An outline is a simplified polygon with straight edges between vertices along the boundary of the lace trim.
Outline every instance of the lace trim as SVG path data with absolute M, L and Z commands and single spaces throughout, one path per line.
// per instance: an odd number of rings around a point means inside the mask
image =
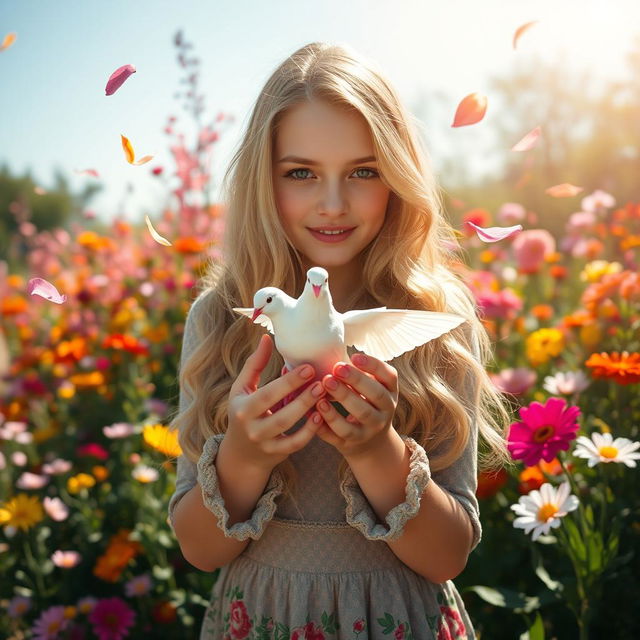
M 405 501 L 391 509 L 385 519 L 386 525 L 377 522 L 378 518 L 358 484 L 351 470 L 347 469 L 344 480 L 341 482 L 340 489 L 346 500 L 346 517 L 347 523 L 359 530 L 367 539 L 388 541 L 396 539 L 402 535 L 405 523 L 418 513 L 422 494 L 431 477 L 429 461 L 425 449 L 410 437 L 402 436 L 406 446 L 411 450 L 410 463 L 410 470 L 406 480 Z
M 258 501 L 254 510 L 249 520 L 228 526 L 229 514 L 224 505 L 224 500 L 220 492 L 216 470 L 214 463 L 221 442 L 225 434 L 216 434 L 211 436 L 205 441 L 202 453 L 197 463 L 198 475 L 198 481 L 202 489 L 203 500 L 204 504 L 217 518 L 217 524 L 226 537 L 232 538 L 242 541 L 250 537 L 255 540 L 260 538 L 266 525 L 273 517 L 276 511 L 275 499 L 283 492 L 284 484 L 280 471 L 274 468 L 264 492 Z

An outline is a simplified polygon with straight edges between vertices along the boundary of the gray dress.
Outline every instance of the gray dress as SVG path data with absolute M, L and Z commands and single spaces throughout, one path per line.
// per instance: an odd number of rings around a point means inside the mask
M 474 424 L 470 441 L 462 456 L 448 468 L 431 474 L 426 451 L 410 437 L 402 436 L 412 453 L 404 502 L 391 509 L 382 525 L 350 470 L 342 483 L 337 476 L 341 455 L 333 446 L 314 436 L 306 447 L 290 456 L 299 477 L 295 503 L 283 493 L 283 478 L 275 469 L 249 520 L 228 526 L 228 515 L 219 489 L 213 463 L 224 433 L 208 437 L 197 465 L 181 455 L 178 459 L 176 488 L 169 504 L 169 523 L 173 529 L 173 511 L 179 499 L 199 481 L 206 506 L 218 517 L 218 525 L 227 536 L 242 540 L 251 539 L 245 550 L 220 572 L 203 619 L 200 638 L 210 640 L 309 640 L 336 639 L 417 640 L 474 639 L 474 630 L 459 593 L 451 580 L 438 585 L 423 578 L 397 558 L 385 541 L 400 537 L 405 523 L 418 512 L 422 492 L 429 481 L 433 481 L 459 501 L 469 515 L 474 530 L 473 549 L 482 538 L 476 489 L 477 428 Z M 199 297 L 188 314 L 183 338 L 182 363 L 196 345 L 190 319 Z M 185 397 L 181 390 L 180 405 L 184 409 Z

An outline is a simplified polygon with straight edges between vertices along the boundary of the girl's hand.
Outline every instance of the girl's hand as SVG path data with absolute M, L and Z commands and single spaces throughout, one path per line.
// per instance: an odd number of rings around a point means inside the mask
M 382 441 L 387 432 L 391 427 L 399 395 L 397 370 L 387 363 L 370 356 L 355 354 L 351 359 L 353 364 L 337 363 L 333 370 L 334 376 L 330 375 L 325 376 L 322 381 L 329 397 L 321 400 L 316 405 L 325 423 L 317 431 L 318 437 L 333 445 L 348 459 L 373 451 L 378 442 Z M 327 400 L 337 400 L 350 414 L 345 418 Z
M 311 385 L 286 406 L 274 413 L 270 409 L 286 396 L 313 378 L 315 371 L 311 365 L 302 365 L 258 389 L 260 375 L 269 360 L 273 345 L 271 337 L 267 334 L 261 338 L 256 350 L 247 360 L 229 392 L 228 427 L 221 446 L 229 448 L 235 460 L 258 469 L 270 471 L 292 453 L 304 447 L 311 440 L 322 421 L 317 412 L 313 412 L 304 425 L 291 435 L 282 434 L 305 415 L 325 393 L 320 382 Z M 306 369 L 308 376 L 301 375 Z

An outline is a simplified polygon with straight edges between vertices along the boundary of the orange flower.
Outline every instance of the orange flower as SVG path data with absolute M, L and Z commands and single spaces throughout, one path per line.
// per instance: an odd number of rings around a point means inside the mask
M 489 225 L 491 221 L 491 216 L 490 212 L 482 208 L 476 208 L 470 210 L 464 214 L 462 222 L 462 231 L 467 236 L 471 236 L 476 233 L 474 229 L 465 223 L 471 222 L 480 227 L 485 227 Z
M 626 350 L 621 353 L 615 352 L 608 354 L 604 352 L 592 354 L 586 362 L 586 366 L 592 369 L 592 376 L 595 378 L 611 378 L 619 384 L 626 385 L 640 382 L 640 353 L 629 354 Z
M 81 337 L 77 337 L 70 340 L 66 340 L 59 343 L 55 346 L 55 362 L 60 363 L 75 363 L 79 361 L 88 354 L 87 344 L 85 339 Z
M 103 348 L 108 348 L 126 351 L 135 354 L 141 354 L 148 355 L 148 348 L 140 342 L 135 337 L 125 334 L 113 334 L 106 337 L 102 345 Z
M 109 248 L 114 248 L 114 245 L 111 239 L 99 235 L 92 231 L 84 231 L 77 236 L 76 240 L 80 246 L 93 250 L 99 250 Z
M 129 530 L 120 530 L 116 535 L 112 537 L 104 554 L 98 558 L 96 565 L 92 572 L 99 578 L 108 582 L 116 582 L 129 562 L 133 558 L 143 550 L 139 542 L 129 540 Z
M 592 321 L 592 315 L 584 310 L 578 310 L 573 313 L 564 317 L 561 324 L 564 327 L 569 328 L 573 328 L 580 327 L 584 326 Z
M 22 297 L 17 295 L 11 295 L 3 299 L 0 304 L 0 311 L 3 316 L 17 315 L 26 311 L 28 307 L 26 300 Z
M 493 471 L 487 472 L 483 471 L 479 473 L 478 478 L 478 487 L 477 485 L 476 495 L 479 499 L 483 499 L 491 497 L 497 493 L 506 483 L 508 479 L 508 474 L 505 469 L 502 468 L 497 471 Z
M 620 284 L 619 291 L 622 297 L 627 300 L 640 300 L 640 273 L 624 272 L 627 274 Z
M 527 494 L 531 491 L 539 488 L 544 483 L 545 479 L 543 474 L 538 466 L 534 465 L 535 466 L 526 467 L 519 475 L 519 481 L 518 490 L 520 494 Z
M 620 242 L 620 247 L 622 251 L 625 251 L 632 248 L 640 247 L 640 235 L 633 234 L 635 235 L 629 235 Z
M 553 315 L 553 306 L 546 304 L 539 304 L 532 307 L 531 312 L 533 316 L 541 322 L 547 321 L 551 319 Z
M 554 279 L 559 280 L 564 279 L 568 276 L 568 271 L 566 267 L 561 265 L 554 264 L 550 267 L 549 272 Z
M 182 237 L 174 241 L 174 248 L 178 253 L 187 254 L 195 254 L 200 253 L 206 248 L 206 244 L 197 238 L 193 237 Z
M 90 389 L 99 387 L 105 383 L 105 378 L 103 373 L 99 371 L 94 371 L 92 372 L 80 373 L 70 376 L 69 381 L 78 388 L 83 389 Z

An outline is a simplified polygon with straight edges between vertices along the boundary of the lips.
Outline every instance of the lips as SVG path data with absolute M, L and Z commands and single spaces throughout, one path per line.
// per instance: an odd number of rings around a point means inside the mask
M 310 230 L 319 232 L 324 231 L 342 231 L 351 230 L 356 227 L 340 226 L 320 226 L 322 227 L 309 228 Z

